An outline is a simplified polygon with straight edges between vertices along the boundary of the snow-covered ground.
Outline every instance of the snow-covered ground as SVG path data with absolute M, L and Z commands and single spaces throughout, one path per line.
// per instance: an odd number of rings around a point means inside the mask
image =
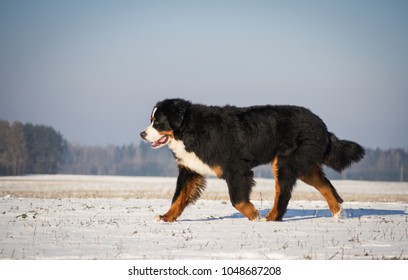
M 154 222 L 154 216 L 165 213 L 169 207 L 176 178 L 118 177 L 48 175 L 41 176 L 7 177 L 0 178 L 0 253 L 0 259 L 293 259 L 408 259 L 408 183 L 340 181 L 333 182 L 344 199 L 345 216 L 338 220 L 331 217 L 326 204 L 314 188 L 298 183 L 283 222 L 250 222 L 235 210 L 229 203 L 225 182 L 210 178 L 205 195 L 194 206 L 188 207 L 180 218 L 174 223 Z M 274 186 L 273 180 L 259 179 L 253 193 L 254 203 L 264 217 L 272 205 Z

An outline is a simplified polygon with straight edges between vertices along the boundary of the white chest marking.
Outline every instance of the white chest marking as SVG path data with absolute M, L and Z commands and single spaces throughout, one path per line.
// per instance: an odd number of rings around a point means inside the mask
M 186 151 L 184 144 L 180 141 L 175 139 L 172 139 L 169 143 L 169 147 L 173 152 L 175 155 L 177 159 L 178 164 L 180 164 L 202 175 L 212 175 L 216 176 L 216 174 L 212 168 L 199 159 L 195 153 Z

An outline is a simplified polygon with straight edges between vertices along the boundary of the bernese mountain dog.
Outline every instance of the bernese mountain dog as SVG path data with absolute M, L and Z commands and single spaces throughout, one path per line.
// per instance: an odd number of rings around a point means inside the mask
M 252 169 L 259 165 L 271 163 L 273 175 L 275 179 L 275 196 L 272 209 L 262 221 L 281 221 L 287 209 L 293 187 L 298 179 L 316 188 L 326 200 L 333 216 L 339 216 L 342 210 L 341 205 L 343 201 L 322 170 L 322 165 L 326 165 L 339 172 L 362 159 L 365 153 L 364 148 L 355 142 L 339 139 L 332 133 L 328 131 L 324 122 L 316 115 L 306 108 L 286 105 L 282 106 L 270 105 L 239 108 L 234 106 L 210 106 L 195 104 L 183 99 L 167 99 L 157 103 L 151 114 L 151 124 L 139 135 L 155 149 L 168 145 L 175 157 L 179 171 L 174 196 L 168 212 L 155 218 L 159 221 L 172 222 L 181 215 L 186 206 L 196 201 L 207 186 L 205 176 L 212 175 L 226 180 L 231 203 L 240 212 L 250 220 L 259 219 L 259 214 L 250 200 L 251 189 L 255 184 Z

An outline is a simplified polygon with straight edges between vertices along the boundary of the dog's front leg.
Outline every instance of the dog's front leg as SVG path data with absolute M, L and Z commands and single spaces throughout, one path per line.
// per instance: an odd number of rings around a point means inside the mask
M 182 213 L 186 206 L 196 201 L 200 196 L 205 187 L 206 183 L 205 177 L 181 165 L 179 167 L 179 174 L 176 187 L 175 193 L 170 208 L 166 214 L 162 215 L 156 216 L 155 220 L 158 221 L 172 222 L 178 218 Z
M 253 171 L 243 172 L 240 173 L 239 171 L 230 173 L 226 178 L 227 183 L 229 191 L 230 198 L 232 205 L 246 217 L 250 220 L 256 220 L 259 218 L 259 214 L 252 203 L 250 201 L 250 194 L 252 188 L 255 183 L 253 179 Z

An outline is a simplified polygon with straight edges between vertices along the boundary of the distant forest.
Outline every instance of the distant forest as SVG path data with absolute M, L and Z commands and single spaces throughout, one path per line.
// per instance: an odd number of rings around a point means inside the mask
M 120 146 L 111 145 L 105 146 L 88 146 L 67 142 L 59 132 L 48 126 L 29 124 L 23 124 L 19 122 L 10 123 L 6 121 L 0 121 L 0 176 L 8 176 L 30 174 L 80 174 L 103 175 L 148 176 L 177 176 L 177 167 L 170 150 L 166 148 L 155 150 L 151 149 L 149 145 L 144 143 L 132 144 Z M 408 152 L 402 149 L 391 149 L 387 150 L 373 149 L 367 149 L 365 158 L 359 163 L 354 165 L 340 174 L 328 168 L 324 171 L 331 179 L 342 179 L 388 181 L 408 181 Z M 272 178 L 270 166 L 256 167 L 254 171 L 256 177 Z

